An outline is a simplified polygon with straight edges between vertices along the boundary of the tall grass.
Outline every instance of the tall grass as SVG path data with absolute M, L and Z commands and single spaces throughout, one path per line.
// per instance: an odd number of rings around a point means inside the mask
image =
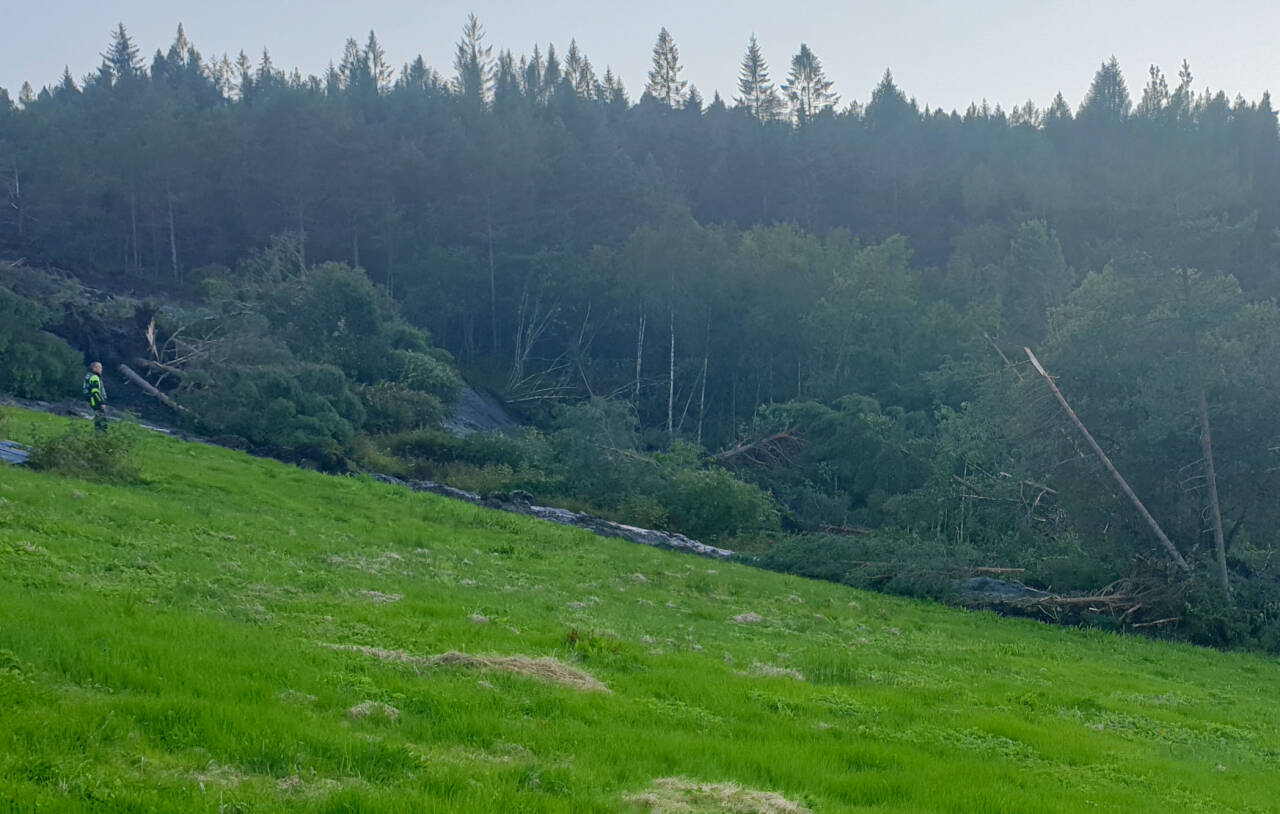
M 19 809 L 111 811 L 641 811 L 656 779 L 674 777 L 772 792 L 816 811 L 945 812 L 1249 812 L 1273 810 L 1280 793 L 1280 685 L 1276 661 L 974 614 L 642 547 L 354 478 L 333 478 L 224 450 L 146 436 L 135 448 L 143 482 L 119 484 L 13 468 L 0 470 L 0 800 Z M 586 692 L 516 671 L 430 658 L 447 652 L 552 659 L 601 680 L 611 692 Z M 61 420 L 25 415 L 12 426 L 57 433 Z M 366 701 L 393 707 L 397 715 L 350 713 Z

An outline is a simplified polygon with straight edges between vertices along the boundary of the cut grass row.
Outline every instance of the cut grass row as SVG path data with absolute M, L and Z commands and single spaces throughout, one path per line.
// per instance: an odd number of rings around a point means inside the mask
M 119 811 L 639 811 L 655 779 L 675 776 L 774 792 L 817 811 L 1078 812 L 1269 812 L 1280 797 L 1280 678 L 1275 659 L 1056 628 L 873 594 L 625 543 L 355 478 L 332 478 L 226 450 L 148 437 L 137 451 L 145 482 L 122 487 L 18 469 L 0 469 L 0 800 L 20 809 Z M 473 656 L 550 658 L 602 681 L 611 692 L 588 692 L 493 666 L 429 660 L 452 650 Z M 57 428 L 63 420 L 10 410 L 7 422 L 20 441 Z M 384 660 L 357 648 L 400 649 L 414 658 Z M 751 612 L 762 622 L 732 621 Z

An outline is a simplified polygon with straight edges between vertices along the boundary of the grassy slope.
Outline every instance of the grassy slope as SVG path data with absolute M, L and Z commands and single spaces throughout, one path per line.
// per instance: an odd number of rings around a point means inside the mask
M 0 802 L 59 809 L 235 811 L 629 811 L 624 797 L 669 774 L 775 791 L 820 811 L 1077 812 L 1266 811 L 1280 800 L 1280 681 L 1275 660 L 1055 628 L 865 593 L 629 544 L 355 479 L 331 478 L 225 450 L 153 438 L 141 450 L 146 484 L 118 487 L 0 468 Z M 392 663 L 321 647 L 320 642 L 399 648 L 424 656 L 449 651 L 559 657 L 600 677 L 614 693 L 585 693 L 511 674 Z M 347 709 L 369 699 L 398 708 L 399 720 L 352 719 Z M 8 410 L 13 435 L 60 420 Z M 798 670 L 806 680 L 758 674 L 757 664 Z M 403 595 L 398 602 L 376 602 L 361 590 Z M 765 617 L 758 625 L 729 621 L 745 611 Z

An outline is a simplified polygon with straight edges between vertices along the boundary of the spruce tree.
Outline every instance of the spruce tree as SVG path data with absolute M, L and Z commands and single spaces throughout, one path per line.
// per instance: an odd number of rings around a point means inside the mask
M 670 108 L 680 107 L 688 83 L 678 78 L 683 67 L 679 63 L 678 50 L 668 30 L 664 26 L 660 31 L 653 50 L 652 64 L 645 90 L 645 95 Z
M 111 42 L 106 53 L 102 54 L 103 62 L 99 70 L 100 76 L 110 84 L 129 83 L 142 77 L 143 65 L 139 51 L 128 34 L 122 22 L 112 34 Z
M 385 51 L 381 47 L 374 32 L 371 28 L 363 53 L 373 83 L 378 92 L 384 92 L 389 89 L 392 76 L 392 68 L 387 64 Z
M 362 93 L 370 89 L 373 84 L 373 79 L 370 71 L 368 59 L 357 41 L 353 38 L 348 38 L 344 46 L 344 52 L 339 68 L 343 88 L 349 93 Z
M 1117 58 L 1112 56 L 1109 61 L 1102 64 L 1096 74 L 1080 111 L 1079 118 L 1086 121 L 1111 123 L 1122 121 L 1129 116 L 1132 104 Z
M 789 76 L 782 89 L 790 104 L 792 119 L 799 126 L 804 126 L 822 113 L 833 109 L 840 97 L 830 91 L 834 83 L 826 77 L 819 59 L 805 43 L 801 43 L 800 50 L 793 56 Z
M 454 66 L 455 70 L 454 91 L 459 97 L 486 104 L 490 97 L 493 76 L 492 47 L 483 44 L 485 31 L 474 14 L 469 14 L 463 29 L 463 34 L 456 47 Z
M 576 40 L 572 40 L 564 64 L 564 76 L 576 95 L 582 98 L 589 99 L 594 98 L 596 87 L 598 83 L 589 59 L 579 50 Z
M 550 94 L 554 93 L 560 81 L 562 75 L 560 63 L 555 50 L 554 44 L 549 44 L 547 51 L 542 85 L 546 93 Z
M 778 118 L 782 109 L 782 100 L 769 76 L 767 64 L 763 56 L 755 35 L 752 34 L 740 68 L 738 86 L 740 95 L 734 99 L 736 106 L 749 112 L 752 116 L 761 121 L 771 121 Z
M 524 92 L 529 98 L 540 102 L 543 98 L 543 75 L 544 65 L 542 55 L 537 44 L 535 44 L 532 56 L 526 63 L 522 57 Z
M 612 106 L 625 108 L 630 104 L 622 80 L 612 72 L 611 67 L 606 66 L 606 71 L 600 89 L 599 98 Z
M 69 70 L 69 66 L 64 66 L 64 72 L 55 92 L 55 95 L 69 97 L 78 94 L 79 90 Z
M 886 68 L 884 75 L 872 94 L 866 109 L 866 119 L 874 127 L 894 127 L 903 125 L 916 117 L 917 113 L 902 91 L 896 84 L 890 69 Z M 977 110 L 972 104 L 971 109 Z
M 1063 96 L 1059 91 L 1050 105 L 1045 111 L 1043 119 L 1046 126 L 1072 121 L 1073 117 L 1070 107 Z

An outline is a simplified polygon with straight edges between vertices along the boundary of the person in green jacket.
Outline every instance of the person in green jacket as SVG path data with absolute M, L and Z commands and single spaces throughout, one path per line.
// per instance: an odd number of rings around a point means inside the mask
M 94 426 L 97 431 L 105 432 L 107 428 L 106 404 L 107 398 L 101 375 L 103 369 L 101 363 L 94 361 L 90 367 L 90 371 L 86 375 L 83 389 L 90 409 L 94 415 Z

